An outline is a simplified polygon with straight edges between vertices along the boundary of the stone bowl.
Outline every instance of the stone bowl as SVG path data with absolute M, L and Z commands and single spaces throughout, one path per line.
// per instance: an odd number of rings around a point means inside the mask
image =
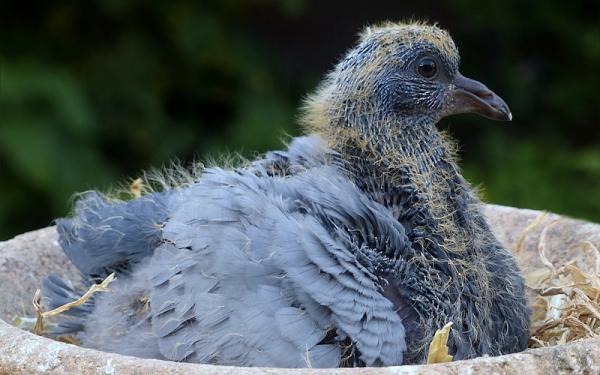
M 50 272 L 77 279 L 77 272 L 63 254 L 58 244 L 55 228 L 51 227 L 24 234 L 5 242 L 0 242 L 0 374 L 290 374 L 459 374 L 470 373 L 499 374 L 529 374 L 600 373 L 600 338 L 587 339 L 558 346 L 527 350 L 521 353 L 440 364 L 375 368 L 333 369 L 299 369 L 247 368 L 181 363 L 143 359 L 87 349 L 41 337 L 14 327 L 11 323 L 16 316 L 33 316 L 32 298 L 43 277 Z M 547 226 L 561 217 L 551 214 L 546 216 L 540 225 L 522 236 L 526 227 L 542 214 L 538 211 L 490 205 L 485 208 L 485 213 L 492 228 L 502 243 L 509 249 L 514 249 L 521 239 L 520 251 L 516 254 L 524 272 L 543 267 L 538 255 L 538 244 L 544 227 L 546 257 L 557 266 L 582 254 L 582 241 L 588 240 L 600 249 L 600 225 L 564 218 L 556 225 Z

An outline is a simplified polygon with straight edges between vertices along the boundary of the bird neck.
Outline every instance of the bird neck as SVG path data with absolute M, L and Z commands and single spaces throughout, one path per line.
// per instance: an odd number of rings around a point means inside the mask
M 309 99 L 304 109 L 302 122 L 307 132 L 317 133 L 326 140 L 330 148 L 338 152 L 344 168 L 359 188 L 367 193 L 376 201 L 391 209 L 399 220 L 402 212 L 407 212 L 403 206 L 407 197 L 406 189 L 412 190 L 411 200 L 423 208 L 423 214 L 427 211 L 429 217 L 452 216 L 456 194 L 470 195 L 470 189 L 460 175 L 455 159 L 455 144 L 435 127 L 440 115 L 433 113 L 409 114 L 382 110 L 385 106 L 380 105 L 371 95 L 343 95 L 338 92 L 335 85 L 326 85 L 317 91 L 315 95 Z M 410 225 L 411 219 L 407 218 L 405 224 Z M 455 223 L 442 223 L 452 227 Z
M 440 242 L 444 251 L 455 252 L 463 252 L 473 238 L 471 231 L 473 216 L 469 214 L 471 203 L 477 203 L 478 199 L 461 175 L 455 159 L 454 143 L 443 133 L 438 131 L 434 121 L 398 118 L 394 120 L 390 119 L 368 127 L 364 124 L 348 124 L 348 131 L 336 132 L 336 136 L 329 139 L 330 145 L 340 154 L 343 165 L 357 186 L 373 199 L 391 210 L 395 218 L 401 222 L 410 233 L 420 233 L 423 228 L 423 223 L 427 223 L 426 231 L 436 238 L 431 240 Z
M 344 165 L 351 173 L 358 185 L 369 193 L 377 195 L 376 200 L 388 207 L 393 200 L 397 185 L 410 185 L 418 192 L 432 199 L 439 195 L 447 196 L 449 187 L 447 182 L 460 180 L 460 173 L 456 162 L 454 142 L 445 133 L 438 131 L 434 119 L 425 117 L 409 118 L 393 115 L 374 121 L 372 117 L 367 125 L 356 120 L 347 121 L 344 129 L 327 134 L 330 145 L 341 154 Z

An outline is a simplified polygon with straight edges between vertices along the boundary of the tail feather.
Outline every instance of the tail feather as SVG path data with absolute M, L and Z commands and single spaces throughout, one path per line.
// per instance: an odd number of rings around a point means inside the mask
M 151 255 L 161 240 L 162 226 L 167 219 L 168 201 L 172 191 L 147 194 L 140 198 L 129 201 L 111 200 L 95 192 L 86 193 L 76 203 L 74 217 L 60 219 L 56 221 L 60 244 L 64 252 L 89 283 L 95 279 L 103 279 L 112 272 L 122 273 L 145 257 Z M 42 290 L 43 302 L 46 309 L 53 309 L 78 299 L 85 292 L 76 288 L 68 281 L 64 281 L 55 275 L 50 275 L 43 280 Z M 51 328 L 51 334 L 57 336 L 77 333 L 83 331 L 86 319 L 94 308 L 94 296 L 82 305 L 65 311 L 57 326 Z
M 77 201 L 74 218 L 63 218 L 56 221 L 59 238 L 59 242 L 65 253 L 76 267 L 86 276 L 92 278 L 103 278 L 112 272 L 118 272 L 128 269 L 130 265 L 151 254 L 161 240 L 162 226 L 167 218 L 167 204 L 171 191 L 150 194 L 130 201 L 110 200 L 95 192 L 86 193 Z

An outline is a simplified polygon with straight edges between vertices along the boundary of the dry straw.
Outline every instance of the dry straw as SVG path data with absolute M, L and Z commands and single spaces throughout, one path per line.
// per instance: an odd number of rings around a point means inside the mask
M 99 284 L 95 284 L 90 287 L 86 293 L 76 300 L 49 311 L 43 312 L 41 304 L 41 292 L 39 289 L 34 293 L 33 304 L 36 311 L 36 321 L 34 331 L 38 336 L 44 333 L 44 326 L 43 319 L 57 316 L 71 309 L 82 305 L 92 297 L 95 293 L 109 291 L 108 285 L 115 279 L 115 274 L 113 272 Z
M 582 240 L 583 256 L 571 260 L 567 263 L 558 267 L 547 258 L 547 240 L 549 232 L 561 223 L 563 219 L 556 219 L 545 225 L 541 232 L 537 247 L 539 258 L 545 268 L 534 270 L 525 274 L 527 285 L 533 293 L 531 304 L 532 308 L 530 347 L 543 347 L 563 344 L 600 335 L 600 252 L 594 244 L 586 240 Z M 535 220 L 524 230 L 517 243 L 516 252 L 520 253 L 525 236 L 543 223 L 547 215 L 543 214 Z M 588 269 L 581 269 L 579 264 L 591 265 Z

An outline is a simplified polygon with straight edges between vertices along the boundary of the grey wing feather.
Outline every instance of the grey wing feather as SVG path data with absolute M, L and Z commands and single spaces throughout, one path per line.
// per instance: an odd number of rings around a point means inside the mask
M 314 332 L 300 340 L 309 348 L 298 349 L 296 325 L 276 324 L 278 330 L 269 341 L 277 342 L 277 348 L 292 346 L 297 347 L 296 360 L 317 346 L 317 337 L 323 338 L 328 330 L 335 326 L 342 336 L 347 335 L 355 339 L 364 361 L 369 364 L 400 364 L 405 347 L 403 326 L 390 301 L 384 297 L 375 282 L 375 276 L 359 264 L 354 255 L 328 233 L 327 229 L 311 213 L 300 210 L 299 202 L 320 202 L 328 200 L 306 194 L 306 182 L 310 180 L 311 186 L 322 184 L 320 194 L 330 195 L 338 192 L 327 192 L 330 188 L 347 189 L 345 196 L 360 195 L 348 181 L 332 181 L 332 169 L 310 171 L 293 184 L 290 179 L 268 180 L 217 170 L 210 171 L 197 186 L 191 188 L 190 204 L 177 211 L 164 229 L 165 238 L 181 249 L 195 241 L 202 244 L 201 249 L 212 248 L 212 257 L 204 255 L 202 261 L 204 265 L 203 272 L 208 276 L 214 273 L 219 282 L 214 292 L 227 294 L 235 305 L 244 302 L 249 295 L 254 297 L 245 304 L 232 309 L 232 314 L 224 325 L 224 331 L 239 329 L 246 332 L 243 336 L 270 337 L 264 331 L 272 328 L 273 316 L 276 322 L 289 317 L 290 308 L 300 308 L 304 311 L 302 323 L 314 327 Z M 279 290 L 275 299 L 256 305 L 261 296 L 253 294 L 252 287 L 256 287 L 257 279 L 262 287 L 268 285 Z M 271 318 L 248 320 L 246 324 L 233 318 L 235 311 L 251 311 L 258 307 L 257 316 Z M 254 354 L 254 366 L 261 361 L 260 355 Z M 257 273 L 261 278 L 244 278 Z M 282 364 L 296 367 L 299 362 Z M 266 342 L 252 344 L 262 348 Z M 280 304 L 285 310 L 274 310 Z M 189 236 L 203 237 L 201 241 Z M 281 282 L 285 275 L 288 282 Z

